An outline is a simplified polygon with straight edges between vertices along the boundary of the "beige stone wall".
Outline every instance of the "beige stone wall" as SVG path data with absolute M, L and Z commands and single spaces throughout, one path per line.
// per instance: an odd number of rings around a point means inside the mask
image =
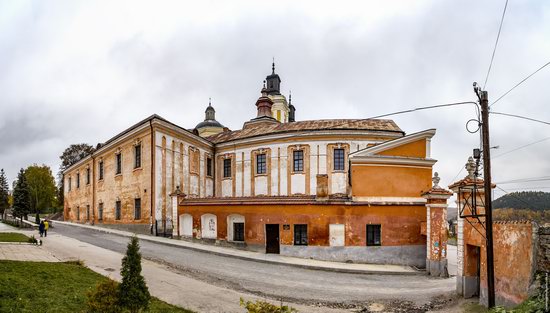
M 84 159 L 80 165 L 69 172 L 65 173 L 64 180 L 65 178 L 65 195 L 64 199 L 65 219 L 78 222 L 85 222 L 92 219 L 93 197 L 93 163 L 91 158 Z M 86 175 L 87 169 L 90 169 L 90 183 L 88 184 L 86 180 Z M 79 173 L 80 175 L 80 185 L 78 188 L 77 179 Z M 90 206 L 90 216 L 87 216 L 87 206 Z

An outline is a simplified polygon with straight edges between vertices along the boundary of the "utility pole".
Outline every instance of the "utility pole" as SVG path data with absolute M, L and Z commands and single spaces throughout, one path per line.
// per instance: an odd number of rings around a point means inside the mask
M 493 238 L 492 204 L 491 170 L 489 132 L 489 114 L 488 95 L 487 91 L 475 89 L 480 101 L 482 120 L 482 139 L 483 159 L 484 181 L 484 197 L 485 211 L 486 233 L 486 250 L 487 274 L 488 307 L 491 308 L 495 306 L 494 272 Z

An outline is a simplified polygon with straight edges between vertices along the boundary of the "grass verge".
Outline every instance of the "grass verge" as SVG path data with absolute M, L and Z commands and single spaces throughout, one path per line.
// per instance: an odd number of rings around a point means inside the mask
M 0 233 L 0 242 L 28 242 L 29 239 L 30 238 L 25 235 L 20 233 L 15 233 L 8 232 L 4 233 Z
M 0 312 L 86 312 L 86 294 L 88 290 L 92 290 L 99 283 L 109 279 L 77 263 L 56 263 L 40 262 L 10 261 L 0 260 Z M 148 312 L 166 313 L 171 312 L 191 313 L 193 312 L 171 305 L 156 298 L 152 298 Z

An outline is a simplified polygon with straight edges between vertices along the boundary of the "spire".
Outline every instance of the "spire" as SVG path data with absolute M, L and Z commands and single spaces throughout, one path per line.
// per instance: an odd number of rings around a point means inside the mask
M 267 94 L 272 95 L 280 95 L 280 86 L 281 80 L 278 74 L 275 73 L 275 64 L 274 59 L 273 57 L 272 68 L 272 74 L 268 75 L 266 78 L 267 87 L 266 85 Z
M 276 74 L 275 73 L 275 65 L 274 58 L 273 56 L 272 67 L 272 75 Z
M 288 122 L 295 122 L 295 108 L 292 104 L 292 99 L 291 90 L 289 90 L 289 102 L 288 100 L 289 111 Z
M 211 102 L 211 98 L 209 98 L 209 102 L 208 106 L 205 111 L 205 121 L 208 120 L 215 120 L 215 109 L 212 107 Z

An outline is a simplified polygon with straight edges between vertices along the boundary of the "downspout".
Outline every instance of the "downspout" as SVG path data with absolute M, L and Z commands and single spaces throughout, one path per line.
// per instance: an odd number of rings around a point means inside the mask
M 150 126 L 151 138 L 151 147 L 150 151 L 151 155 L 151 178 L 150 188 L 151 186 L 150 195 L 150 231 L 151 235 L 155 235 L 153 229 L 153 221 L 154 215 L 153 217 L 154 203 L 154 177 L 155 179 L 154 154 L 155 148 L 154 135 L 152 123 L 152 118 L 149 122 Z
M 95 220 L 96 214 L 95 215 L 96 205 L 96 175 L 95 158 L 93 152 L 91 156 L 92 160 L 92 220 L 91 222 L 93 226 L 95 224 Z

